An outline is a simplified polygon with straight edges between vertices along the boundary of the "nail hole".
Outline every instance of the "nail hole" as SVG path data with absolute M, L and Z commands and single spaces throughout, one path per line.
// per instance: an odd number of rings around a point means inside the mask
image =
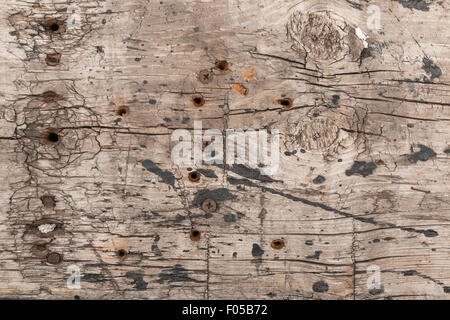
M 61 22 L 53 18 L 51 19 L 46 20 L 45 25 L 45 29 L 50 32 L 55 33 L 59 31 L 60 33 L 62 30 L 62 24 Z
M 278 250 L 282 249 L 285 245 L 285 244 L 284 240 L 280 239 L 277 239 L 272 241 L 271 246 L 273 249 Z
M 42 203 L 45 208 L 54 208 L 56 203 L 55 198 L 53 196 L 45 195 L 46 196 L 42 196 L 41 199 Z
M 286 109 L 286 110 L 291 108 L 293 104 L 293 100 L 290 98 L 284 98 L 282 99 L 278 99 L 276 102 L 280 105 L 285 109 Z
M 204 100 L 203 96 L 199 95 L 195 95 L 194 97 L 193 95 L 191 102 L 192 100 L 193 105 L 196 107 L 200 107 L 204 105 L 205 103 L 205 98 Z
M 216 67 L 219 71 L 224 72 L 229 71 L 229 66 L 228 62 L 224 60 L 221 60 L 216 62 Z
M 128 115 L 129 111 L 129 108 L 126 106 L 122 106 L 116 109 L 118 110 L 115 111 L 115 115 L 118 117 L 123 119 L 124 118 Z
M 193 171 L 188 174 L 188 176 L 189 180 L 193 182 L 198 182 L 200 180 L 201 174 L 196 171 Z
M 32 253 L 36 256 L 41 258 L 45 258 L 48 252 L 48 243 L 44 241 L 38 241 L 34 242 L 31 248 Z
M 117 249 L 117 253 L 116 251 L 118 257 L 123 260 L 124 259 L 126 258 L 128 254 L 127 250 L 123 249 L 119 249 L 118 251 Z
M 59 137 L 57 133 L 51 132 L 47 135 L 46 139 L 51 143 L 57 143 L 59 141 Z
M 190 239 L 193 241 L 199 241 L 201 238 L 201 232 L 197 230 L 191 230 L 190 235 Z
M 62 261 L 62 257 L 59 253 L 53 252 L 49 252 L 46 258 L 48 263 L 55 265 L 60 264 Z
M 54 54 L 47 54 L 47 55 L 46 59 L 47 65 L 52 66 L 56 66 L 60 63 L 61 55 L 62 54 L 56 53 Z

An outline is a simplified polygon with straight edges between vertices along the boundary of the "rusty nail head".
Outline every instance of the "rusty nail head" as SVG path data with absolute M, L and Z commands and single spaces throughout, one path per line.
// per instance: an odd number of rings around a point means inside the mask
M 203 201 L 201 206 L 202 210 L 208 213 L 215 212 L 217 209 L 217 204 L 214 200 L 210 199 L 207 199 Z
M 271 246 L 272 248 L 278 250 L 282 249 L 285 245 L 285 244 L 284 240 L 280 239 L 277 239 L 272 241 Z
M 49 252 L 47 256 L 47 262 L 51 264 L 56 265 L 62 262 L 62 257 L 59 253 L 53 252 Z

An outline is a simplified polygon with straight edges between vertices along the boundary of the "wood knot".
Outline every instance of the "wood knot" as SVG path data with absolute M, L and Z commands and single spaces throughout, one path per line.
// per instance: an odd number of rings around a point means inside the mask
M 300 12 L 294 12 L 286 25 L 288 39 L 292 45 L 292 49 L 296 51 L 299 55 L 303 57 L 307 56 L 317 60 L 338 60 L 344 55 L 344 35 L 335 21 L 328 12 L 324 13 L 314 13 L 304 14 Z

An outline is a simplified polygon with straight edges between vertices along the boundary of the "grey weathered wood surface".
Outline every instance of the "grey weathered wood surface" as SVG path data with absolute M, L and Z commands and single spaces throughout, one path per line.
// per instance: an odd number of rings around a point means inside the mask
M 381 8 L 381 28 L 378 32 L 366 28 L 368 1 L 196 0 L 189 1 L 103 0 L 71 1 L 81 8 L 82 28 L 52 34 L 42 28 L 47 18 L 66 22 L 68 1 L 27 1 L 7 0 L 0 2 L 0 106 L 0 180 L 0 298 L 81 299 L 384 299 L 449 299 L 450 287 L 449 124 L 450 118 L 449 1 L 369 1 Z M 281 169 L 269 179 L 260 179 L 251 169 L 205 166 L 196 169 L 210 170 L 196 184 L 188 180 L 186 167 L 172 165 L 170 135 L 175 128 L 193 129 L 193 120 L 203 120 L 203 128 L 278 128 L 281 133 Z M 380 267 L 382 289 L 368 292 L 366 268 L 371 265 Z M 70 264 L 81 267 L 81 290 L 70 290 L 65 286 Z M 208 216 L 196 205 L 205 192 L 218 201 L 219 210 Z M 55 232 L 44 238 L 36 228 L 43 218 L 58 222 Z M 51 127 L 61 136 L 57 144 L 43 143 L 43 134 Z M 50 265 L 44 257 L 49 251 L 63 254 L 62 264 Z M 205 68 L 215 73 L 212 82 L 203 85 L 197 75 Z M 192 94 L 201 94 L 207 102 L 200 109 L 191 105 Z M 46 54 L 61 53 L 61 64 L 47 66 Z M 295 100 L 289 111 L 274 102 L 283 96 Z M 55 196 L 56 208 L 44 209 L 41 196 Z M 41 95 L 50 90 L 61 96 L 57 102 L 46 103 Z M 221 73 L 214 67 L 217 60 L 227 60 L 230 71 Z M 368 35 L 366 51 L 354 28 L 360 28 Z M 279 251 L 270 247 L 273 239 L 284 239 L 285 247 Z M 114 111 L 124 105 L 129 113 L 119 122 Z M 243 97 L 233 90 L 235 83 L 245 86 L 249 93 Z M 190 229 L 201 230 L 201 241 L 190 241 Z M 142 161 L 151 160 L 160 170 L 145 170 Z M 37 242 L 47 244 L 43 252 L 32 249 Z M 355 161 L 366 162 L 364 170 L 354 169 Z M 326 179 L 320 185 L 312 182 L 319 174 Z M 128 253 L 124 259 L 117 256 L 121 248 Z M 256 76 L 245 76 L 252 69 Z

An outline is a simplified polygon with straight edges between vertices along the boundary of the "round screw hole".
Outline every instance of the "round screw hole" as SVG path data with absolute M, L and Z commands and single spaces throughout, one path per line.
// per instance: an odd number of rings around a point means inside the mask
M 203 96 L 199 95 L 195 95 L 194 97 L 193 95 L 191 102 L 192 100 L 192 104 L 196 107 L 200 107 L 204 105 L 205 103 L 205 98 L 204 100 Z
M 56 23 L 52 23 L 50 27 L 51 31 L 55 32 L 59 30 L 59 25 Z
M 125 249 L 118 249 L 116 253 L 119 258 L 123 260 L 124 259 L 127 257 L 128 253 Z
M 129 108 L 126 106 L 122 106 L 116 109 L 118 110 L 115 111 L 115 115 L 118 117 L 123 119 L 124 118 L 129 114 Z
M 281 99 L 277 99 L 279 100 L 275 101 L 285 109 L 287 110 L 291 108 L 293 105 L 293 100 L 290 98 L 285 98 Z
M 201 232 L 197 230 L 191 230 L 190 235 L 190 239 L 195 242 L 200 241 L 201 237 Z
M 198 182 L 200 180 L 201 176 L 201 174 L 200 173 L 196 171 L 193 171 L 188 174 L 188 176 L 189 180 L 193 182 Z
M 271 246 L 273 249 L 278 250 L 282 249 L 285 245 L 285 244 L 284 240 L 280 239 L 277 239 L 272 241 Z
M 52 132 L 48 134 L 47 139 L 49 142 L 54 143 L 58 142 L 59 141 L 59 137 L 57 133 L 54 133 Z
M 216 67 L 220 72 L 224 72 L 229 71 L 229 66 L 228 62 L 224 60 L 221 60 L 216 62 Z
M 54 252 L 49 252 L 46 258 L 47 262 L 53 265 L 56 265 L 61 263 L 62 262 L 62 258 L 61 254 Z

